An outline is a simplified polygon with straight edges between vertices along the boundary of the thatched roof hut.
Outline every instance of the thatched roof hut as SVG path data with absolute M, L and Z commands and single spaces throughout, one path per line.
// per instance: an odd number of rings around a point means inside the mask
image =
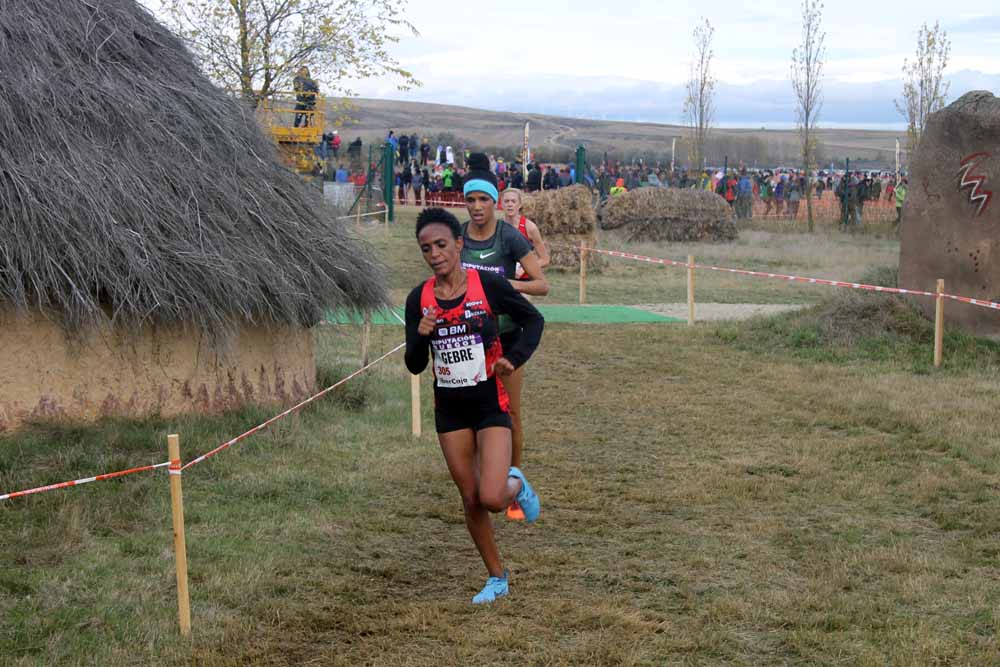
M 369 249 L 335 224 L 317 192 L 278 163 L 275 147 L 257 126 L 253 112 L 212 84 L 199 70 L 187 47 L 133 0 L 0 0 L 0 307 L 8 330 L 13 322 L 58 321 L 62 329 L 85 341 L 97 331 L 141 336 L 148 330 L 182 329 L 214 341 L 226 339 L 225 349 L 250 329 L 275 331 L 275 345 L 292 330 L 305 331 L 330 307 L 358 309 L 380 306 L 385 300 L 383 273 Z M 8 410 L 0 393 L 0 424 L 18 420 Z M 215 371 L 233 373 L 224 358 Z M 315 378 L 302 377 L 296 381 L 311 387 Z M 270 395 L 279 378 L 267 377 Z M 0 372 L 14 362 L 7 354 Z
M 103 305 L 119 321 L 192 321 L 212 330 L 234 319 L 312 324 L 323 306 L 373 306 L 382 296 L 378 271 L 369 254 L 325 218 L 319 200 L 298 177 L 277 164 L 274 147 L 257 126 L 254 115 L 203 77 L 185 46 L 133 0 L 21 0 L 0 13 L 0 211 L 5 232 L 0 260 L 0 296 L 18 306 L 53 307 L 75 327 L 103 314 Z

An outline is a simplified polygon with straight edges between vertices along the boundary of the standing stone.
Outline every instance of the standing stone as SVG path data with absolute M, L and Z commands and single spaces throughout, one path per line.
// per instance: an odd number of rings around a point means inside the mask
M 994 190 L 1000 196 L 1000 100 L 987 91 L 974 91 L 966 94 L 944 109 L 930 116 L 913 159 L 901 224 L 900 286 L 935 292 L 937 278 L 945 279 L 945 292 L 990 301 L 1000 301 L 1000 202 L 995 201 Z M 946 326 L 957 326 L 977 335 L 1000 336 L 1000 311 L 948 300 L 945 304 Z M 918 303 L 926 315 L 933 317 L 934 299 L 919 298 Z

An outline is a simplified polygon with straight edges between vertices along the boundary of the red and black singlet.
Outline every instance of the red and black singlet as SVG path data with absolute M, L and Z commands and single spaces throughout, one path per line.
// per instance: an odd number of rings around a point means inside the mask
M 488 272 L 466 269 L 467 287 L 465 295 L 451 300 L 438 300 L 434 295 L 434 279 L 423 281 L 412 289 L 407 297 L 405 306 L 406 340 L 405 364 L 411 373 L 420 374 L 430 363 L 434 363 L 436 378 L 445 379 L 445 375 L 437 372 L 440 366 L 448 367 L 449 376 L 455 379 L 456 373 L 475 381 L 479 365 L 478 349 L 474 348 L 475 340 L 447 340 L 462 335 L 479 336 L 482 342 L 482 358 L 485 380 L 470 386 L 435 382 L 435 397 L 438 408 L 462 411 L 479 409 L 487 404 L 504 405 L 508 403 L 506 394 L 501 398 L 492 385 L 503 385 L 487 371 L 502 354 L 516 369 L 526 363 L 539 344 L 544 326 L 543 316 L 507 280 Z M 522 335 L 508 347 L 500 345 L 496 318 L 506 314 L 522 330 Z M 437 307 L 437 325 L 431 335 L 423 335 L 418 330 L 425 308 Z M 441 359 L 431 359 L 432 348 L 441 352 Z
M 466 269 L 467 285 L 466 293 L 457 304 L 443 310 L 434 292 L 436 277 L 429 278 L 422 286 L 420 296 L 420 310 L 423 315 L 433 308 L 438 309 L 435 328 L 430 337 L 430 341 L 436 389 L 454 390 L 473 387 L 493 379 L 493 366 L 504 354 L 498 334 L 496 318 L 485 293 L 479 273 L 476 269 Z M 499 405 L 505 413 L 509 408 L 509 398 L 501 383 L 496 382 Z
M 522 215 L 519 220 L 517 228 L 521 235 L 531 244 L 531 240 L 529 236 L 526 225 L 527 220 L 526 216 Z M 526 274 L 520 262 L 517 262 L 515 269 L 515 279 L 522 280 Z

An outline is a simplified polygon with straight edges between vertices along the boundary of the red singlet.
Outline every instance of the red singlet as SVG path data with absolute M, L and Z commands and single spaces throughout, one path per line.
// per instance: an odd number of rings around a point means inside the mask
M 454 389 L 473 386 L 485 382 L 494 376 L 493 367 L 503 354 L 496 319 L 486 297 L 477 269 L 468 268 L 466 272 L 467 280 L 467 290 L 461 301 L 455 306 L 446 310 L 440 310 L 439 302 L 434 293 L 436 277 L 429 278 L 422 287 L 420 303 L 422 313 L 427 313 L 429 308 L 438 308 L 435 331 L 430 335 L 433 360 L 432 368 L 438 388 Z M 501 382 L 497 382 L 498 402 L 504 412 L 509 411 L 509 397 Z

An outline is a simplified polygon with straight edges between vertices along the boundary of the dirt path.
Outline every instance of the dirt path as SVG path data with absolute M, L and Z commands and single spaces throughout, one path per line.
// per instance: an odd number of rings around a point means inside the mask
M 562 139 L 567 136 L 576 135 L 576 129 L 570 126 L 559 124 L 559 130 L 554 134 L 549 136 L 545 141 L 546 144 L 554 146 L 559 145 Z
M 742 320 L 761 315 L 774 315 L 801 309 L 808 306 L 803 304 L 737 304 L 715 303 L 696 303 L 696 319 L 700 321 Z M 686 319 L 688 314 L 688 307 L 686 303 L 668 303 L 666 304 L 641 304 L 634 307 L 640 309 L 670 317 Z

